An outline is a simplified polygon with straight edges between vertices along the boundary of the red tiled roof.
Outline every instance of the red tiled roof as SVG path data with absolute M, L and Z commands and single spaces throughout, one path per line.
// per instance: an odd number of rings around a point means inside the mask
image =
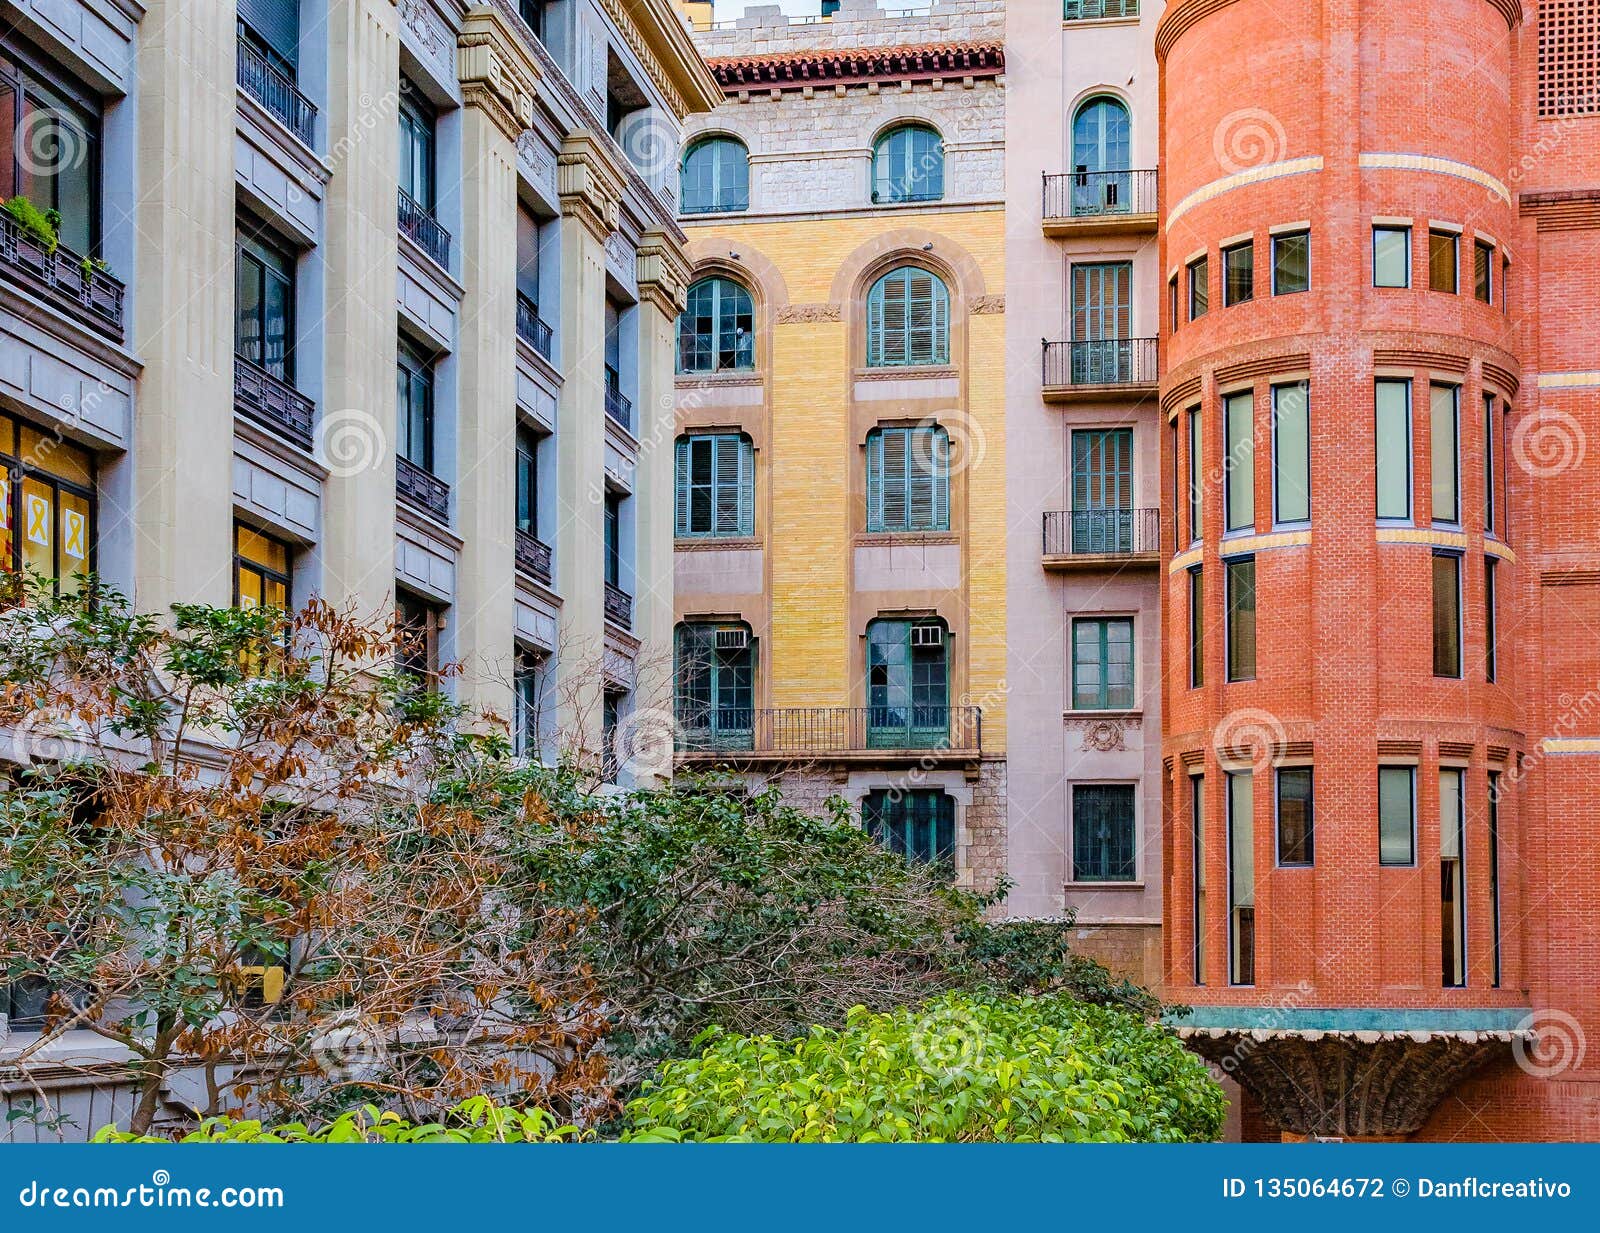
M 1004 48 L 1000 42 L 968 42 L 947 44 L 801 51 L 709 59 L 708 63 L 720 84 L 729 94 L 748 89 L 796 89 L 817 85 L 849 84 L 853 82 L 923 80 L 950 77 L 994 77 L 1004 72 Z

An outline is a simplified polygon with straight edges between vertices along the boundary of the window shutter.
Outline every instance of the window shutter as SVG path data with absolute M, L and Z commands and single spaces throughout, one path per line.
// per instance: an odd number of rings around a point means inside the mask
M 886 365 L 905 365 L 908 361 L 908 276 L 906 271 L 896 271 L 883 282 L 883 340 L 882 363 Z
M 299 28 L 299 0 L 238 0 L 238 17 L 274 50 L 292 64 L 296 63 Z
M 680 537 L 687 536 L 690 532 L 689 460 L 690 440 L 682 437 L 676 444 L 676 481 L 675 485 L 676 505 L 676 534 Z
M 949 465 L 949 437 L 943 429 L 936 428 L 930 430 L 932 437 L 931 465 L 932 503 L 930 528 L 936 530 L 947 530 L 949 525 L 948 469 Z
M 738 534 L 740 525 L 740 438 L 732 436 L 721 436 L 713 439 L 714 459 L 714 533 L 720 535 Z
M 882 521 L 884 530 L 897 531 L 906 529 L 908 517 L 909 477 L 908 459 L 910 433 L 904 429 L 890 429 L 883 432 L 883 488 Z
M 884 434 L 880 431 L 870 435 L 867 444 L 867 475 L 868 531 L 873 532 L 884 530 L 883 511 L 883 476 Z
M 909 474 L 909 489 L 908 530 L 942 530 L 946 520 L 947 496 L 948 436 L 941 428 L 917 428 L 910 435 L 912 447 Z
M 885 311 L 886 283 L 880 282 L 869 295 L 868 306 L 868 365 L 874 367 L 886 364 Z
M 754 508 L 754 471 L 753 448 L 750 442 L 741 437 L 737 439 L 738 448 L 739 472 L 738 533 L 745 536 L 753 536 Z

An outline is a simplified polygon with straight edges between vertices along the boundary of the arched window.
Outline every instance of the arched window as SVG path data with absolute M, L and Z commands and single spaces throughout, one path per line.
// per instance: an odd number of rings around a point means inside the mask
M 892 128 L 879 137 L 874 147 L 873 170 L 873 201 L 879 203 L 931 201 L 941 199 L 944 194 L 944 149 L 941 137 L 935 130 L 925 124 L 906 124 Z
M 881 277 L 869 292 L 867 319 L 867 366 L 876 367 L 949 364 L 949 295 L 944 283 L 935 275 L 921 267 L 902 266 Z
M 868 532 L 898 532 L 943 531 L 949 529 L 948 494 L 949 444 L 945 428 L 921 424 L 917 426 L 874 429 L 867 437 Z
M 686 308 L 679 321 L 679 371 L 690 373 L 753 369 L 755 364 L 753 302 L 750 293 L 737 282 L 715 275 L 696 282 L 689 289 Z
M 680 538 L 747 537 L 754 534 L 754 461 L 751 441 L 741 434 L 699 432 L 679 437 L 676 447 L 676 536 Z
M 749 175 L 748 152 L 742 141 L 726 136 L 710 136 L 693 142 L 686 151 L 681 166 L 681 211 L 686 214 L 739 211 L 749 209 Z
M 687 751 L 750 749 L 754 723 L 755 644 L 748 624 L 682 623 L 677 628 L 675 642 L 675 707 L 680 747 Z
M 1128 208 L 1131 200 L 1130 147 L 1130 122 L 1128 108 L 1118 99 L 1103 96 L 1088 100 L 1078 108 L 1073 121 L 1073 211 L 1075 215 L 1103 213 Z

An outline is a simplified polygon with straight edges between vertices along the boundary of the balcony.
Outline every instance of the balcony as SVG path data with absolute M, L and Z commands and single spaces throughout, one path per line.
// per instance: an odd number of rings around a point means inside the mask
M 528 342 L 538 354 L 548 361 L 553 361 L 553 328 L 539 316 L 538 305 L 530 298 L 519 291 L 517 298 L 516 330 L 519 337 Z
M 1116 338 L 1096 340 L 1044 341 L 1042 382 L 1044 401 L 1055 403 L 1137 400 L 1156 394 L 1158 381 L 1157 340 L 1153 338 Z
M 306 450 L 312 449 L 315 415 L 315 403 L 286 382 L 246 358 L 235 355 L 234 387 L 235 409 L 280 437 Z
M 1085 171 L 1043 176 L 1043 227 L 1046 234 L 1058 238 L 1086 237 L 1119 234 L 1155 234 L 1158 225 L 1157 178 L 1156 170 L 1121 170 L 1113 171 Z
M 417 245 L 436 264 L 448 272 L 450 259 L 451 235 L 437 220 L 431 211 L 424 208 L 402 189 L 398 191 L 398 226 L 400 233 Z
M 1064 0 L 1063 20 L 1067 22 L 1135 18 L 1139 16 L 1139 0 Z
M 396 485 L 397 497 L 412 507 L 442 523 L 448 523 L 449 503 L 449 486 L 433 474 L 403 457 L 396 456 Z
M 314 149 L 316 108 L 296 87 L 292 81 L 268 62 L 264 56 L 245 39 L 238 42 L 237 67 L 238 85 L 307 147 Z
M 607 415 L 631 434 L 633 430 L 633 404 L 615 385 L 608 381 L 605 386 L 605 410 Z
M 546 585 L 552 585 L 552 555 L 550 547 L 530 533 L 519 529 L 515 534 L 515 563 L 518 570 Z
M 609 583 L 605 584 L 604 607 L 605 619 L 625 630 L 632 630 L 633 597 L 615 585 Z
M 677 749 L 685 761 L 736 762 L 814 760 L 881 761 L 887 756 L 922 761 L 976 762 L 982 754 L 982 711 L 978 706 L 912 706 L 904 707 L 843 707 L 746 709 L 717 707 L 677 716 Z
M 1045 513 L 1043 531 L 1043 567 L 1049 570 L 1084 570 L 1106 568 L 1159 566 L 1160 556 L 1160 509 L 1119 508 Z
M 125 289 L 121 282 L 59 243 L 53 251 L 8 213 L 0 210 L 0 267 L 35 294 L 91 328 L 120 342 L 123 337 L 123 309 Z

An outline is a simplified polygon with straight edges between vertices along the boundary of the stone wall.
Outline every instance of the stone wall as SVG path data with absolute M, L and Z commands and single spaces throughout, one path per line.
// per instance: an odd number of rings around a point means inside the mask
M 930 8 L 905 16 L 892 16 L 908 6 L 896 0 L 880 5 L 877 0 L 845 0 L 839 12 L 828 22 L 791 19 L 775 4 L 754 6 L 732 23 L 719 23 L 716 29 L 695 32 L 696 46 L 708 58 L 839 48 L 859 49 L 984 39 L 1003 40 L 1005 31 L 1005 0 L 936 0 Z

